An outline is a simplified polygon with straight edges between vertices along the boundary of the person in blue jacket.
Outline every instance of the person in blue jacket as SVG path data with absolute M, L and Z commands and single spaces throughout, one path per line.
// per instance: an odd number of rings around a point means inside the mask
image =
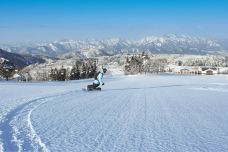
M 101 90 L 101 86 L 104 85 L 103 79 L 103 75 L 108 71 L 106 70 L 108 69 L 104 68 L 102 69 L 98 72 L 96 73 L 94 79 L 96 80 L 94 80 L 92 85 L 88 85 L 87 88 L 87 90 L 90 90 L 88 91 L 93 90 Z

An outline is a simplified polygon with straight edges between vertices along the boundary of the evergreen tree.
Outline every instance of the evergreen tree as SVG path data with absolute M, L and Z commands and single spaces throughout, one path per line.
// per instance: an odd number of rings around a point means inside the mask
M 76 78 L 76 67 L 74 65 L 72 69 L 71 68 L 70 76 L 70 80 L 75 80 Z
M 1 61 L 0 68 L 0 75 L 6 79 L 8 81 L 9 78 L 12 77 L 15 73 L 16 66 L 12 63 L 6 60 L 5 59 L 2 63 Z
M 65 81 L 66 79 L 66 70 L 67 69 L 63 68 L 63 65 L 58 74 L 58 80 L 61 81 Z
M 80 79 L 80 73 L 79 66 L 77 64 L 76 67 L 75 79 L 78 80 Z
M 86 77 L 86 68 L 84 62 L 81 67 L 81 72 L 80 77 L 81 79 L 85 79 Z

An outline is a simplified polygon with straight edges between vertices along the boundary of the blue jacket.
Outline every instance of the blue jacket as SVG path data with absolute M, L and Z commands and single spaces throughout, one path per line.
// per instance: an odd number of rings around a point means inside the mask
M 104 73 L 100 72 L 97 77 L 97 80 L 93 80 L 95 81 L 92 83 L 99 84 L 101 86 L 103 83 L 103 74 Z

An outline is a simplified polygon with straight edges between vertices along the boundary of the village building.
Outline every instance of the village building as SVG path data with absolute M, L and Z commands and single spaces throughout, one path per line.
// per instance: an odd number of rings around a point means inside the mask
M 192 66 L 180 66 L 172 65 L 168 65 L 167 67 L 166 65 L 165 71 L 168 72 L 174 73 L 177 74 L 194 74 L 198 75 L 199 74 L 212 75 L 219 74 L 219 68 L 213 67 L 208 67 Z
M 203 67 L 202 70 L 202 74 L 211 75 L 218 74 L 218 68 L 217 68 Z

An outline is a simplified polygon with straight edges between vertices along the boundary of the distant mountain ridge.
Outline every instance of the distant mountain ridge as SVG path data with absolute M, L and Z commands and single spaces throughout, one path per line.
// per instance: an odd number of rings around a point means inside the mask
M 15 67 L 22 68 L 32 64 L 39 63 L 44 63 L 45 61 L 45 60 L 40 58 L 29 55 L 22 55 L 18 54 L 5 51 L 1 49 L 0 50 L 0 58 L 1 58 L 5 59 L 9 61 L 15 65 L 17 66 Z
M 128 54 L 142 52 L 144 51 L 148 53 L 165 54 L 191 54 L 196 55 L 196 54 L 200 55 L 209 54 L 220 54 L 227 53 L 227 47 L 222 43 L 217 40 L 213 40 L 209 39 L 182 35 L 168 34 L 170 35 L 145 37 L 145 38 L 138 40 L 129 40 L 117 38 L 104 40 L 66 40 L 56 41 L 48 43 L 36 43 L 20 46 L 12 46 L 8 45 L 0 46 L 1 47 L 10 52 L 14 52 L 22 54 L 42 55 L 52 57 L 70 56 L 91 57 L 104 56 L 109 55 L 124 54 Z

